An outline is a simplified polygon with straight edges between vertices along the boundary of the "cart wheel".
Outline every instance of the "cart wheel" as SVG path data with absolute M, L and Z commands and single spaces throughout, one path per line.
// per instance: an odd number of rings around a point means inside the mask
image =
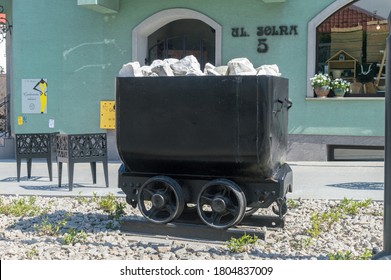
M 197 198 L 197 210 L 199 215 L 203 222 L 213 228 L 220 229 L 226 229 L 239 223 L 243 219 L 246 208 L 246 199 L 244 193 L 237 184 L 229 180 L 223 179 L 218 179 L 209 182 L 203 187 Z
M 182 189 L 178 183 L 170 177 L 164 176 L 157 176 L 149 179 L 142 185 L 138 193 L 138 203 L 139 209 L 145 218 L 155 223 L 167 223 L 179 217 L 183 211 L 184 205 L 184 197 Z

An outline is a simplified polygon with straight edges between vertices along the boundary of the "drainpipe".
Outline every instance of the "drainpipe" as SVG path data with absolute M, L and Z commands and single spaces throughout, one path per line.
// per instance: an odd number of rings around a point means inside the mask
M 384 222 L 383 245 L 383 251 L 382 251 L 374 256 L 373 259 L 391 260 L 391 11 L 388 18 L 389 34 L 387 39 L 386 58 L 386 81 L 385 104 L 385 159 L 384 170 L 385 174 L 384 181 Z

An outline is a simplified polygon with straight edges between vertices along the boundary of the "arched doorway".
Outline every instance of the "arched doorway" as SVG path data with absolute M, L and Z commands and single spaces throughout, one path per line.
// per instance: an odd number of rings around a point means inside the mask
M 165 58 L 170 56 L 168 50 L 172 50 L 171 55 L 176 58 L 179 55 L 187 55 L 193 48 L 193 54 L 196 54 L 195 49 L 199 52 L 199 57 L 205 58 L 204 47 L 210 50 L 206 55 L 208 58 L 204 63 L 208 61 L 213 64 L 217 65 L 221 65 L 221 51 L 222 29 L 220 25 L 210 18 L 198 12 L 192 10 L 179 8 L 166 10 L 157 13 L 146 19 L 133 29 L 132 36 L 132 60 L 145 64 L 155 57 Z M 201 36 L 200 30 L 208 30 L 209 35 Z M 158 55 L 158 47 L 163 48 L 163 52 Z M 178 51 L 175 56 L 172 55 L 174 50 Z M 176 48 L 182 48 L 181 50 Z
M 197 59 L 199 63 L 203 66 L 208 62 L 215 64 L 215 30 L 200 20 L 186 19 L 173 21 L 157 30 L 148 37 L 148 65 L 155 59 L 175 58 L 180 59 L 188 55 L 194 55 Z

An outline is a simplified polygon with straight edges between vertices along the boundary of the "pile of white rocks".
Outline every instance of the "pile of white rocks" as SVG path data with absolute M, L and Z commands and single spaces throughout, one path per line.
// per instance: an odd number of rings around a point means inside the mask
M 277 65 L 265 65 L 255 68 L 251 62 L 246 58 L 235 58 L 231 60 L 225 66 L 215 66 L 207 62 L 202 72 L 200 64 L 193 55 L 189 55 L 180 60 L 172 58 L 161 60 L 154 60 L 151 65 L 140 66 L 140 63 L 136 61 L 125 64 L 119 72 L 118 77 L 144 77 L 167 76 L 205 76 L 244 75 L 261 75 L 282 76 Z
M 328 255 L 348 251 L 354 256 L 359 256 L 366 250 L 370 251 L 376 247 L 381 249 L 383 238 L 383 203 L 374 201 L 366 208 L 361 209 L 357 215 L 347 215 L 316 237 L 311 237 L 306 231 L 311 225 L 311 217 L 313 213 L 321 213 L 337 205 L 339 201 L 329 200 L 295 200 L 296 206 L 288 210 L 284 229 L 263 228 L 267 238 L 258 240 L 256 244 L 241 253 L 233 253 L 228 250 L 227 243 L 218 243 L 199 240 L 187 240 L 170 237 L 151 237 L 132 235 L 115 229 L 115 223 L 92 199 L 64 197 L 36 197 L 35 204 L 46 212 L 35 216 L 16 217 L 11 215 L 0 214 L 0 259 L 35 259 L 48 260 L 57 259 L 98 260 L 102 259 L 143 260 L 186 260 L 190 259 L 207 260 L 241 260 L 286 259 L 328 259 Z M 78 242 L 73 245 L 64 245 L 64 236 L 71 228 L 86 232 L 86 239 L 82 242 Z M 41 229 L 50 225 L 57 225 L 66 218 L 66 225 L 55 235 L 51 235 Z M 128 205 L 125 210 L 126 216 L 122 217 L 120 221 L 124 222 L 131 217 L 141 217 L 140 212 Z M 0 206 L 9 204 L 21 198 L 13 196 L 0 196 Z M 120 202 L 125 203 L 125 198 L 117 198 Z

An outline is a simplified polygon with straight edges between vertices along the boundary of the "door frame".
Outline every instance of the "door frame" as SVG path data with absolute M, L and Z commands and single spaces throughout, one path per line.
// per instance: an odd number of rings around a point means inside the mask
M 176 8 L 174 9 L 169 9 L 161 11 L 147 18 L 135 27 L 132 32 L 132 61 L 139 61 L 140 65 L 145 65 L 145 59 L 148 58 L 148 36 L 156 31 L 163 26 L 173 21 L 183 19 L 194 19 L 199 20 L 207 24 L 215 30 L 215 59 L 214 66 L 220 66 L 222 61 L 222 26 L 212 19 L 201 13 L 193 10 L 180 8 Z

